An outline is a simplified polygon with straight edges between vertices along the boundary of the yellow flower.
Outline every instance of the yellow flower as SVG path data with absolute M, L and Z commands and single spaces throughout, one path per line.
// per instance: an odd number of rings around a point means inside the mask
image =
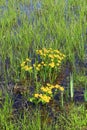
M 39 96 L 39 94 L 34 94 L 34 97 L 38 98 Z
M 55 88 L 59 89 L 60 87 L 60 86 L 56 84 L 55 87 Z
M 49 51 L 45 48 L 43 48 L 44 53 L 47 53 Z
M 36 50 L 36 53 L 42 55 L 43 54 L 42 50 Z
M 47 86 L 51 86 L 51 84 L 47 83 Z
M 42 97 L 42 94 L 39 94 L 39 97 Z
M 44 63 L 43 66 L 47 66 L 48 65 Z
M 58 58 L 59 55 L 55 54 L 54 53 L 54 57 L 57 58 Z
M 41 67 L 41 64 L 38 64 L 38 67 Z
M 55 87 L 52 85 L 52 84 L 47 83 L 47 87 L 48 85 L 51 90 Z
M 41 90 L 44 91 L 45 89 L 45 87 L 41 87 Z
M 50 88 L 48 87 L 41 87 L 41 89 L 44 93 L 45 92 L 49 94 L 52 94 L 52 92 Z
M 30 67 L 26 65 L 25 67 L 24 65 L 23 69 L 26 71 L 28 71 L 32 70 L 32 69 L 31 65 Z
M 43 54 L 42 50 L 38 50 L 38 52 L 41 56 Z
M 66 57 L 63 53 L 62 55 L 64 59 Z
M 32 69 L 31 65 L 28 69 L 28 70 L 32 70 Z
M 33 64 L 34 67 L 36 67 L 36 64 Z
M 56 58 L 59 60 L 61 60 L 61 56 L 57 55 L 56 54 Z
M 52 63 L 49 63 L 49 66 L 53 68 L 54 66 L 55 68 L 55 66 L 54 62 L 50 62 Z
M 43 60 L 41 63 L 42 64 L 44 64 Z
M 39 71 L 41 69 L 38 67 L 36 67 L 36 70 Z
M 61 60 L 59 60 L 58 62 L 60 65 L 61 61 Z
M 51 90 L 56 87 L 53 85 L 51 85 L 50 88 Z
M 41 99 L 42 100 L 48 103 L 51 99 L 51 97 L 50 97 L 45 94 L 41 95 L 39 95 Z
M 57 50 L 55 50 L 53 51 L 59 54 L 61 52 Z
M 59 87 L 59 90 L 64 91 L 64 88 L 63 87 Z
M 46 54 L 44 52 L 43 56 L 46 57 Z
M 32 62 L 31 61 L 29 58 L 26 58 L 27 63 L 28 62 Z
M 41 64 L 36 65 L 36 64 L 33 65 L 37 71 L 39 71 L 41 66 Z
M 24 67 L 26 62 L 22 62 L 21 65 L 21 67 Z
M 65 55 L 61 53 L 61 56 L 64 60 L 65 56 Z
M 27 65 L 23 67 L 25 70 L 26 71 L 30 70 L 29 69 L 29 67 Z
M 60 66 L 60 63 L 55 64 L 58 66 Z
M 49 89 L 50 90 L 46 93 L 51 94 L 52 94 L 52 91 Z
M 54 59 L 54 55 L 53 54 L 49 54 L 48 57 Z

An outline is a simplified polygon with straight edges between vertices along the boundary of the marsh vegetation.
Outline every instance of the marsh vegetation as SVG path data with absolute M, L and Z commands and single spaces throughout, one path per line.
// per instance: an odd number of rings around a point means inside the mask
M 0 0 L 0 129 L 3 130 L 41 130 L 87 130 L 87 6 L 86 8 L 87 2 L 86 0 L 48 0 Z

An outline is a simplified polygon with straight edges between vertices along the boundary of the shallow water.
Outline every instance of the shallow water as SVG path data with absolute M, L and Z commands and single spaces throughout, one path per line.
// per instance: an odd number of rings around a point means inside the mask
M 32 0 L 30 0 L 30 1 L 29 5 L 24 4 L 21 2 L 17 3 L 17 6 L 15 5 L 16 6 L 14 7 L 19 7 L 20 13 L 21 11 L 19 18 L 21 15 L 22 14 L 26 14 L 26 15 L 30 20 L 31 16 L 31 15 L 33 11 L 41 9 L 41 2 L 37 1 L 36 5 L 35 7 Z M 10 0 L 6 0 L 6 1 L 5 5 L 0 5 L 0 12 L 1 10 L 0 15 L 2 18 L 4 11 L 7 11 L 8 9 L 8 5 L 9 7 L 8 2 Z

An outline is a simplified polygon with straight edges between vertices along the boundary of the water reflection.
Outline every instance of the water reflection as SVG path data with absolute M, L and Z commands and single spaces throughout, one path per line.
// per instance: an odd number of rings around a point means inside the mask
M 17 3 L 17 6 L 15 2 L 15 7 L 18 7 L 20 11 L 20 13 L 19 18 L 22 14 L 26 15 L 30 20 L 32 13 L 36 10 L 42 9 L 41 8 L 41 2 L 37 1 L 35 5 L 32 0 L 30 0 L 30 3 L 28 4 L 24 4 L 21 2 Z M 4 11 L 8 11 L 6 10 L 10 7 L 8 7 L 9 5 L 8 0 L 6 0 L 5 4 L 4 5 L 0 5 L 0 16 L 1 18 L 4 14 Z

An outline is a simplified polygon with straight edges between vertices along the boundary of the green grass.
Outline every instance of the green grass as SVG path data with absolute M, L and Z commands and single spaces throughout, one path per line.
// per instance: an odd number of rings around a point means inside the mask
M 18 130 L 22 128 L 24 130 L 54 130 L 58 130 L 62 129 L 67 130 L 67 129 L 72 130 L 77 130 L 75 129 L 81 130 L 85 129 L 87 125 L 87 111 L 84 104 L 81 104 L 77 106 L 74 104 L 70 104 L 69 107 L 68 106 L 66 110 L 64 107 L 63 112 L 59 112 L 59 116 L 55 124 L 54 125 L 51 121 L 50 123 L 48 117 L 47 119 L 47 114 L 42 115 L 44 116 L 42 119 L 41 109 L 40 111 L 39 107 L 35 108 L 31 110 L 32 109 L 24 109 L 20 111 L 20 115 L 22 111 L 22 115 L 24 116 L 19 115 L 19 116 L 15 113 L 13 112 L 12 105 L 12 100 L 9 96 L 8 93 L 6 96 L 5 94 L 5 99 L 3 105 L 2 103 L 2 108 L 0 108 L 0 129 L 3 130 L 10 130 L 15 129 L 13 130 Z M 43 109 L 44 111 L 42 112 L 45 112 L 45 110 Z
M 67 58 L 71 64 L 72 67 L 75 67 L 75 56 L 78 55 L 78 56 L 82 61 L 84 58 L 84 44 L 86 40 L 86 23 L 87 25 L 86 18 L 86 1 L 82 2 L 82 0 L 78 2 L 74 1 L 74 0 L 67 5 L 67 10 L 65 13 L 65 5 L 66 5 L 64 0 L 56 2 L 50 1 L 42 1 L 42 8 L 38 11 L 35 5 L 34 7 L 34 11 L 32 11 L 31 16 L 35 17 L 34 18 L 33 25 L 31 19 L 28 19 L 28 17 L 21 9 L 20 11 L 19 3 L 17 6 L 18 1 L 11 1 L 9 0 L 8 5 L 8 10 L 4 10 L 3 12 L 3 16 L 1 18 L 0 25 L 1 29 L 0 34 L 0 42 L 1 46 L 0 51 L 4 61 L 7 55 L 10 57 L 12 69 L 15 71 L 17 77 L 18 72 L 18 68 L 21 62 L 24 58 L 28 56 L 28 53 L 33 53 L 38 47 L 38 49 L 44 47 L 48 48 L 51 47 L 55 49 L 57 48 L 67 55 Z M 73 8 L 77 8 L 77 12 L 76 12 L 78 15 L 76 20 L 76 16 L 74 13 Z M 21 25 L 21 27 L 18 23 L 18 17 L 19 17 Z M 67 16 L 65 19 L 65 15 L 67 15 Z
M 0 63 L 2 63 L 2 69 L 0 66 L 0 76 L 2 76 L 3 75 L 6 86 L 9 81 L 17 83 L 15 82 L 19 81 L 24 80 L 27 78 L 21 72 L 21 63 L 27 58 L 25 57 L 30 57 L 32 60 L 34 57 L 36 49 L 48 48 L 56 49 L 60 50 L 62 53 L 66 55 L 66 62 L 68 61 L 70 64 L 70 68 L 73 73 L 73 82 L 75 82 L 77 87 L 79 88 L 80 81 L 82 85 L 85 89 L 84 81 L 87 79 L 82 79 L 77 76 L 78 74 L 76 71 L 76 63 L 75 65 L 76 56 L 78 57 L 80 61 L 84 62 L 85 53 L 84 46 L 86 43 L 87 9 L 86 4 L 87 6 L 87 1 L 85 0 L 78 0 L 80 1 L 74 0 L 68 0 L 68 3 L 65 2 L 65 0 L 42 0 L 41 3 L 41 8 L 37 8 L 37 4 L 38 0 L 34 0 L 33 3 L 32 1 L 34 9 L 27 15 L 25 10 L 22 9 L 24 8 L 20 8 L 20 4 L 24 6 L 23 7 L 28 9 L 31 4 L 31 0 L 14 0 L 8 0 L 7 5 L 5 0 L 0 0 L 0 57 L 2 60 Z M 42 130 L 40 114 L 36 110 L 34 113 L 38 115 L 36 116 L 32 116 L 31 121 L 25 111 L 24 110 L 25 115 L 24 119 L 19 118 L 18 122 L 12 121 L 14 120 L 9 119 L 11 115 L 13 109 L 12 108 L 12 102 L 9 97 L 6 93 L 5 101 L 3 105 L 3 109 L 0 108 L 0 129 L 3 130 L 10 130 L 14 129 L 15 130 L 19 130 L 21 126 L 24 130 L 33 130 L 31 129 L 38 130 Z M 43 130 L 54 130 L 63 129 L 62 127 L 62 123 L 66 124 L 64 129 L 68 129 L 73 130 L 78 128 L 80 130 L 85 129 L 83 128 L 87 123 L 85 119 L 84 114 L 87 111 L 82 107 L 84 106 L 79 107 L 73 106 L 72 110 L 68 115 L 68 119 L 62 115 L 61 115 L 59 119 L 60 119 L 59 124 L 57 123 L 54 127 L 50 125 L 49 127 L 46 123 L 43 126 Z M 82 70 L 85 68 L 78 68 L 81 73 L 81 77 L 84 76 L 85 70 Z M 8 57 L 10 59 L 8 63 L 7 64 L 7 70 L 5 62 Z M 77 109 L 80 109 L 80 115 L 79 120 L 77 114 L 79 110 Z M 39 82 L 35 82 L 36 86 L 39 86 Z M 34 82 L 32 77 L 31 75 L 30 81 Z M 69 119 L 70 123 L 67 123 Z M 30 82 L 27 84 L 31 85 Z M 83 120 L 85 121 L 81 121 L 81 119 Z M 61 123 L 61 127 L 59 126 Z M 30 121 L 31 123 L 28 122 Z
M 69 130 L 78 130 L 76 129 L 81 130 L 85 130 L 87 126 L 87 120 L 86 122 L 87 118 L 86 112 L 87 110 L 85 108 L 84 104 L 80 104 L 77 106 L 73 104 L 71 104 L 70 107 L 69 111 L 67 112 L 69 113 L 66 112 L 62 114 L 60 114 L 60 116 L 58 120 L 58 122 L 60 125 L 60 127 L 58 128 L 66 130 L 68 129 Z

